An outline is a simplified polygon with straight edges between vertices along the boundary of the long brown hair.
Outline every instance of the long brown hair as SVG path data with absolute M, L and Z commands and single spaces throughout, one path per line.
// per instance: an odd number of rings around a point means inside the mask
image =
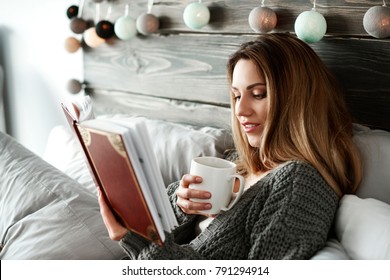
M 274 33 L 261 35 L 254 41 L 244 43 L 229 59 L 227 66 L 228 79 L 231 86 L 233 73 L 236 63 L 242 59 L 250 60 L 255 63 L 259 72 L 263 74 L 267 85 L 268 112 L 260 147 L 251 147 L 248 142 L 240 124 L 235 116 L 234 95 L 231 93 L 232 111 L 232 125 L 234 139 L 239 156 L 239 166 L 244 173 L 272 169 L 278 165 L 290 160 L 301 160 L 309 163 L 315 167 L 337 194 L 354 193 L 357 189 L 362 177 L 362 168 L 359 152 L 352 139 L 352 120 L 344 101 L 342 91 L 338 82 L 319 57 L 310 46 L 292 35 Z

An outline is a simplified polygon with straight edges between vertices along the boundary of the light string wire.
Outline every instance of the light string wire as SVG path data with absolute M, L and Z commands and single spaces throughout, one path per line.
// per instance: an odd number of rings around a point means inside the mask
M 106 18 L 104 19 L 108 20 L 110 18 L 112 11 L 112 3 L 110 3 L 107 9 L 107 10 Z
M 265 0 L 262 0 L 261 3 L 261 7 L 264 7 L 265 5 Z
M 129 3 L 126 3 L 125 6 L 125 16 L 128 16 L 129 14 Z
M 148 14 L 150 14 L 152 10 L 152 8 L 154 4 L 154 0 L 148 0 L 147 11 Z
M 387 1 L 383 0 L 383 7 L 387 7 L 386 2 Z
M 100 19 L 100 3 L 95 3 L 95 10 L 96 8 L 95 17 L 95 23 L 98 23 Z
M 85 1 L 84 0 L 80 0 L 79 3 L 79 8 L 77 17 L 80 18 L 82 17 L 83 10 Z
M 316 0 L 313 1 L 313 6 L 312 10 L 315 11 L 316 9 Z

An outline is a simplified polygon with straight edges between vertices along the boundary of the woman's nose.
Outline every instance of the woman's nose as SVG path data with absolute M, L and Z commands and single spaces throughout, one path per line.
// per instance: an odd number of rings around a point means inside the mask
M 239 116 L 247 116 L 251 114 L 252 110 L 250 104 L 250 102 L 248 98 L 244 96 L 242 96 L 241 95 L 240 100 L 239 99 L 236 103 L 236 115 Z

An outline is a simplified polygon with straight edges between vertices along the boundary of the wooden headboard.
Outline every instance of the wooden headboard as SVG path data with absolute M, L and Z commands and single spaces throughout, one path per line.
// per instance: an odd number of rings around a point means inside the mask
M 126 42 L 113 38 L 95 49 L 84 47 L 84 73 L 87 93 L 91 95 L 97 107 L 97 113 L 117 113 L 138 114 L 167 120 L 226 127 L 230 125 L 229 100 L 226 76 L 226 64 L 228 56 L 237 49 L 242 42 L 255 39 L 257 34 L 253 32 L 248 23 L 248 15 L 253 8 L 260 5 L 261 1 L 240 0 L 214 1 L 202 1 L 211 11 L 210 23 L 202 29 L 194 31 L 185 26 L 182 17 L 185 6 L 198 0 L 182 1 L 155 1 L 152 11 L 160 20 L 160 28 L 158 33 L 148 36 L 138 35 Z M 390 39 L 376 39 L 368 35 L 363 28 L 363 16 L 370 7 L 380 5 L 382 1 L 343 0 L 325 1 L 317 0 L 316 5 L 317 11 L 324 15 L 328 26 L 326 36 L 319 42 L 311 44 L 313 48 L 335 74 L 345 89 L 345 98 L 356 122 L 375 128 L 390 130 Z M 300 13 L 313 7 L 313 0 L 273 0 L 264 2 L 277 13 L 278 23 L 274 31 L 294 33 L 294 21 Z M 103 18 L 111 5 L 111 16 L 107 19 L 113 22 L 125 13 L 125 4 L 130 3 L 129 14 L 135 18 L 147 10 L 147 0 L 137 1 L 114 0 L 101 2 L 100 10 Z M 96 4 L 91 0 L 86 0 L 82 18 L 90 20 L 96 19 Z

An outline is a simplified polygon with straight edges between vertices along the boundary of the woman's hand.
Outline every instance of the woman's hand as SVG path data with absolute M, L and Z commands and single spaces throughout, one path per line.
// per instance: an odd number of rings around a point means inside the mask
M 112 240 L 116 240 L 118 241 L 123 238 L 126 234 L 127 233 L 127 229 L 117 221 L 114 215 L 104 199 L 104 197 L 102 194 L 100 189 L 98 187 L 98 199 L 100 207 L 100 212 L 103 219 L 105 225 L 108 231 L 109 235 Z
M 205 214 L 198 212 L 201 211 L 208 210 L 212 207 L 210 203 L 206 202 L 194 202 L 190 200 L 191 198 L 208 199 L 211 197 L 211 193 L 207 191 L 191 189 L 189 187 L 190 184 L 196 184 L 202 182 L 202 178 L 198 176 L 188 175 L 188 174 L 183 176 L 180 182 L 179 188 L 178 188 L 176 193 L 177 197 L 177 204 L 185 214 L 196 214 L 205 215 Z

